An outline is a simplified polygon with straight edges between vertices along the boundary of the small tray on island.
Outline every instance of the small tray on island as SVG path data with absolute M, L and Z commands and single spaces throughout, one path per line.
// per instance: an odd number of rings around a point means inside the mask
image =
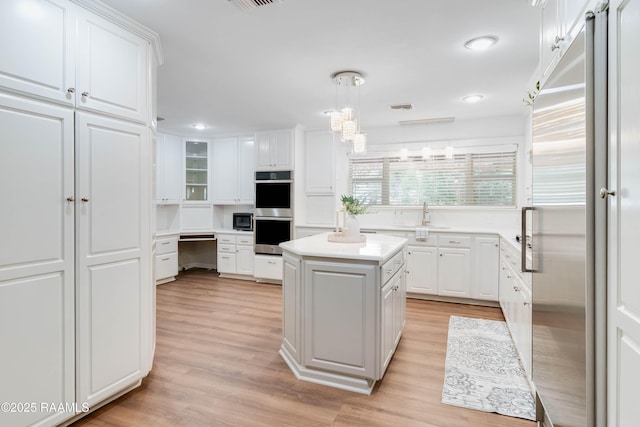
M 345 235 L 341 232 L 332 232 L 334 233 L 329 233 L 327 237 L 329 242 L 344 243 L 361 243 L 366 242 L 366 235 L 362 234 L 356 235 L 355 236 Z

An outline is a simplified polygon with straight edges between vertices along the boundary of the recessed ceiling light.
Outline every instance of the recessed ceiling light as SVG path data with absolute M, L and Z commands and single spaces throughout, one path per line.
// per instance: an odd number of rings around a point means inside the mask
M 462 98 L 463 101 L 469 103 L 475 103 L 480 101 L 484 98 L 483 97 L 482 95 L 470 95 Z
M 497 43 L 497 37 L 493 36 L 484 36 L 472 39 L 466 42 L 464 45 L 467 49 L 474 50 L 484 50 Z
M 197 124 L 193 124 L 192 127 L 198 130 L 203 130 L 209 127 L 205 124 L 201 123 L 195 123 Z

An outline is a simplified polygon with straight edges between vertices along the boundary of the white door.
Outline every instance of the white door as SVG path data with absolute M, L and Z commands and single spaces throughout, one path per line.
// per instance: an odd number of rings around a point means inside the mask
M 254 263 L 254 251 L 253 246 L 236 245 L 236 273 L 246 275 L 253 275 L 254 269 L 253 267 Z
M 78 9 L 78 46 L 76 104 L 78 108 L 100 111 L 145 123 L 147 119 L 148 52 L 148 42 L 128 31 L 105 20 L 83 9 Z
M 275 164 L 275 169 L 288 170 L 293 168 L 292 153 L 293 155 L 293 131 L 288 130 L 284 131 L 276 132 L 276 137 L 275 144 L 271 146 L 272 154 Z
M 40 402 L 75 402 L 74 293 L 74 206 L 73 113 L 72 109 L 0 94 L 0 198 L 2 204 L 0 218 L 0 402 L 37 402 L 36 412 L 13 413 L 0 412 L 0 426 L 30 425 L 39 422 L 55 425 L 72 416 L 74 412 L 40 412 Z
M 334 166 L 335 162 L 334 153 L 334 142 L 333 134 L 329 131 L 325 132 L 317 132 L 307 133 L 305 139 L 305 184 L 307 194 L 333 194 L 334 190 L 335 175 Z
M 271 147 L 272 143 L 275 139 L 275 136 L 271 133 L 257 133 L 256 136 L 255 148 L 255 152 L 256 170 L 270 170 L 273 165 L 273 162 L 271 156 Z
M 0 5 L 0 77 L 0 86 L 73 105 L 75 98 L 72 92 L 75 85 L 75 40 L 76 6 L 66 0 L 1 0 Z
M 146 127 L 87 113 L 77 112 L 76 116 L 77 212 L 77 278 L 76 288 L 78 364 L 78 401 L 93 404 L 141 378 L 147 355 L 142 343 L 148 340 L 146 322 L 151 320 L 146 303 L 151 301 L 149 209 L 151 198 L 149 193 L 150 159 Z
M 609 185 L 617 194 L 609 199 L 608 324 L 608 426 L 636 426 L 640 417 L 640 406 L 637 401 L 640 390 L 640 288 L 638 280 L 638 270 L 640 231 L 640 148 L 640 83 L 638 45 L 640 41 L 640 0 L 615 0 L 610 3 L 609 16 L 609 62 L 610 154 Z

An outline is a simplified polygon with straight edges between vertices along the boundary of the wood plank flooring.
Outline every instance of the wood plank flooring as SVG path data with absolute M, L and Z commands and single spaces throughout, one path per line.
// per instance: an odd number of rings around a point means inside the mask
M 535 422 L 445 405 L 441 401 L 449 315 L 504 320 L 499 309 L 410 299 L 407 303 L 407 322 L 403 337 L 385 376 L 376 386 L 371 397 L 297 380 L 278 354 L 281 341 L 281 286 L 218 278 L 215 273 L 203 270 L 190 270 L 180 274 L 177 281 L 157 287 L 157 344 L 153 370 L 140 387 L 74 424 L 74 426 L 207 426 L 228 425 L 251 426 L 408 426 L 457 427 L 468 426 L 491 427 L 535 427 Z

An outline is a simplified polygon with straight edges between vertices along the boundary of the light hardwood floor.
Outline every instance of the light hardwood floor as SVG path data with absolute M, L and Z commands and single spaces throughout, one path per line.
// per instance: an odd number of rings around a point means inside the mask
M 218 278 L 215 273 L 202 270 L 191 270 L 180 274 L 177 281 L 157 287 L 157 344 L 153 370 L 140 387 L 74 424 L 74 426 L 199 426 L 231 425 L 248 426 L 424 426 L 535 427 L 534 422 L 445 405 L 440 402 L 443 378 L 449 316 L 458 315 L 503 320 L 500 309 L 408 299 L 407 304 L 407 320 L 403 338 L 383 380 L 379 381 L 370 397 L 297 380 L 278 354 L 281 341 L 281 286 Z

